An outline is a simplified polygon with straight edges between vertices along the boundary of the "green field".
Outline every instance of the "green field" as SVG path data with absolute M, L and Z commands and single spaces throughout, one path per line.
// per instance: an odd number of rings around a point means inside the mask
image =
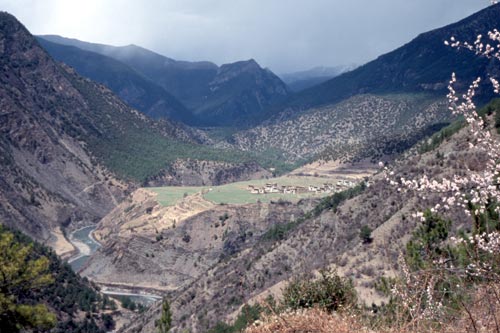
M 200 192 L 204 189 L 209 189 L 206 187 L 155 187 L 153 188 L 148 188 L 148 189 L 158 194 L 157 200 L 161 205 L 166 206 L 170 206 L 175 205 L 175 203 L 184 197 Z
M 336 183 L 337 179 L 331 178 L 309 177 L 290 177 L 284 176 L 284 177 L 246 181 L 211 187 L 207 186 L 199 187 L 165 187 L 147 188 L 158 194 L 158 202 L 165 206 L 173 205 L 185 196 L 203 192 L 203 197 L 207 200 L 217 204 L 238 204 L 255 203 L 260 200 L 260 202 L 267 202 L 280 199 L 291 201 L 296 201 L 303 198 L 312 197 L 322 197 L 328 195 L 327 193 L 319 194 L 308 193 L 298 194 L 285 194 L 281 193 L 255 194 L 250 193 L 247 189 L 248 185 L 253 185 L 257 187 L 263 186 L 267 183 L 277 183 L 279 187 L 280 185 L 293 186 L 302 186 L 306 187 L 310 185 L 318 186 L 324 183 Z

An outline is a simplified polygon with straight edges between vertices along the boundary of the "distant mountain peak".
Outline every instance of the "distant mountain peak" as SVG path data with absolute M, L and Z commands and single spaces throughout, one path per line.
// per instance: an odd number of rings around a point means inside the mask
M 232 76 L 238 75 L 242 72 L 254 72 L 263 70 L 261 66 L 253 59 L 248 59 L 250 60 L 239 61 L 232 63 L 224 64 L 219 67 L 217 75 L 223 75 L 226 73 L 231 73 Z
M 249 76 L 253 79 L 255 84 L 259 85 L 264 84 L 268 84 L 272 83 L 285 86 L 278 77 L 274 73 L 267 69 L 263 69 L 253 58 L 248 60 L 239 61 L 232 63 L 224 64 L 220 66 L 214 79 L 209 83 L 212 91 L 218 89 L 220 85 L 224 84 L 231 80 L 240 79 L 244 75 Z M 286 88 L 282 91 L 285 96 L 286 94 Z
M 331 66 L 317 66 L 310 69 L 296 72 L 280 74 L 280 78 L 289 86 L 292 91 L 298 92 L 317 85 L 351 70 L 352 70 L 358 66 L 353 64 L 349 65 L 342 65 L 330 67 Z
M 272 104 L 283 101 L 288 94 L 287 86 L 269 69 L 263 69 L 253 58 L 220 66 L 208 61 L 180 61 L 169 58 L 134 44 L 118 47 L 85 42 L 52 35 L 40 37 L 55 43 L 74 46 L 78 48 L 112 58 L 128 66 L 159 86 L 179 100 L 190 110 L 195 114 L 196 120 L 189 124 L 216 126 L 233 126 L 250 121 L 257 121 L 250 119 Z M 131 91 L 127 96 L 138 91 Z M 246 121 L 241 120 L 244 116 Z

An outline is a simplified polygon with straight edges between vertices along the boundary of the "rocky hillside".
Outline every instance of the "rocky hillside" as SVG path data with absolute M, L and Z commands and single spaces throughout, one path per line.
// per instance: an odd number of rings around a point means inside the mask
M 274 74 L 270 70 L 261 68 L 253 59 L 219 66 L 209 62 L 194 62 L 176 61 L 135 45 L 120 47 L 89 43 L 57 36 L 40 36 L 52 42 L 76 47 L 108 56 L 125 64 L 160 86 L 180 100 L 185 106 L 195 114 L 197 119 L 189 124 L 201 126 L 249 126 L 248 122 L 253 123 L 261 119 L 263 113 L 268 107 L 283 102 L 289 94 L 286 85 Z
M 81 75 L 97 82 L 104 84 L 123 100 L 133 107 L 152 118 L 165 118 L 185 122 L 189 122 L 193 120 L 193 115 L 177 99 L 167 92 L 161 87 L 146 78 L 133 69 L 121 62 L 109 57 L 72 46 L 53 43 L 42 38 L 36 38 L 39 42 L 48 53 L 55 59 L 72 67 Z
M 289 221 L 299 217 L 311 207 L 305 202 L 299 205 L 283 202 L 266 204 L 228 205 L 216 205 L 204 199 L 200 194 L 192 195 L 172 206 L 161 206 L 156 199 L 156 194 L 145 189 L 139 189 L 106 217 L 102 221 L 94 234 L 103 245 L 85 267 L 81 273 L 94 281 L 107 284 L 153 289 L 161 291 L 174 291 L 199 279 L 212 267 L 220 264 L 232 257 L 250 251 L 259 241 L 267 230 L 278 221 Z
M 368 305 L 384 301 L 382 294 L 378 294 L 374 286 L 380 276 L 391 277 L 396 273 L 398 255 L 414 229 L 418 224 L 411 216 L 413 212 L 422 210 L 442 200 L 439 196 L 428 196 L 425 202 L 415 200 L 411 192 L 400 192 L 395 186 L 391 185 L 380 174 L 373 177 L 368 188 L 335 195 L 324 200 L 302 218 L 294 220 L 282 220 L 278 215 L 272 224 L 256 241 L 250 249 L 228 256 L 222 261 L 210 267 L 195 281 L 169 293 L 174 314 L 175 333 L 186 329 L 192 332 L 205 332 L 219 321 L 231 321 L 245 303 L 252 303 L 271 294 L 280 296 L 280 291 L 290 278 L 307 274 L 321 268 L 333 266 L 343 275 L 352 278 L 360 296 Z M 480 169 L 485 157 L 470 149 L 468 132 L 461 131 L 451 137 L 445 135 L 437 136 L 426 145 L 426 153 L 411 156 L 399 163 L 394 170 L 394 178 L 403 176 L 409 180 L 425 173 L 432 178 Z M 126 332 L 154 332 L 153 321 L 159 314 L 160 307 L 156 306 L 127 328 Z M 360 237 L 361 226 L 369 226 L 372 230 L 373 241 L 366 245 Z M 449 217 L 453 219 L 455 229 L 459 229 L 466 218 L 463 214 L 450 213 Z
M 97 222 L 124 198 L 130 186 L 156 175 L 179 159 L 196 158 L 200 160 L 220 161 L 233 164 L 228 168 L 234 168 L 238 161 L 247 161 L 250 157 L 235 152 L 215 150 L 200 144 L 209 142 L 208 138 L 199 131 L 164 120 L 156 122 L 133 109 L 119 99 L 108 89 L 76 74 L 73 69 L 60 65 L 53 60 L 26 29 L 12 15 L 1 12 L 0 17 L 0 83 L 0 153 L 0 219 L 2 223 L 19 229 L 38 240 L 44 241 L 62 252 L 72 251 L 72 247 L 64 240 L 63 229 Z
M 237 133 L 229 140 L 231 144 L 241 150 L 256 151 L 276 150 L 288 161 L 301 161 L 322 158 L 351 162 L 367 159 L 377 162 L 389 156 L 399 154 L 413 145 L 424 136 L 431 134 L 451 119 L 444 99 L 422 94 L 406 94 L 381 96 L 377 95 L 358 95 L 337 104 L 311 109 L 307 113 L 291 119 L 284 119 Z
M 76 89 L 71 80 L 76 78 L 74 74 L 55 64 L 23 26 L 13 17 L 5 13 L 0 13 L 0 65 L 2 69 L 0 76 L 0 134 L 0 161 L 1 165 L 0 182 L 0 218 L 3 223 L 18 229 L 63 251 L 71 250 L 71 246 L 65 242 L 60 228 L 87 223 L 95 223 L 115 206 L 124 196 L 128 188 L 126 183 L 117 179 L 111 172 L 96 161 L 84 140 L 99 130 L 89 124 L 88 107 L 84 96 Z M 131 112 L 118 109 L 119 103 L 114 112 Z

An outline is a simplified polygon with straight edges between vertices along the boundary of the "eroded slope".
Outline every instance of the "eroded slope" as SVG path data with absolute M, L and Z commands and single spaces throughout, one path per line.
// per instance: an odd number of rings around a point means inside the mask
M 186 329 L 193 332 L 203 332 L 212 327 L 220 320 L 231 320 L 242 304 L 260 298 L 268 292 L 278 292 L 288 279 L 329 266 L 337 267 L 341 273 L 353 279 L 364 302 L 379 302 L 383 299 L 374 291 L 374 281 L 381 276 L 392 276 L 397 268 L 397 257 L 417 224 L 411 217 L 411 213 L 430 207 L 439 200 L 439 196 L 428 197 L 426 202 L 416 200 L 412 193 L 402 193 L 386 181 L 382 175 L 373 176 L 371 185 L 358 196 L 340 203 L 337 207 L 331 204 L 325 205 L 315 214 L 301 223 L 281 230 L 290 230 L 283 233 L 269 232 L 247 251 L 235 254 L 226 260 L 212 267 L 197 280 L 170 295 L 174 312 L 175 331 Z M 434 150 L 424 154 L 410 157 L 397 166 L 394 177 L 412 178 L 425 173 L 432 178 L 481 168 L 484 164 L 484 156 L 469 148 L 467 132 L 463 131 Z M 132 332 L 150 332 L 154 330 L 153 319 L 160 313 L 157 305 L 125 331 Z M 374 241 L 370 244 L 363 244 L 359 236 L 360 228 L 365 225 L 373 229 Z M 459 228 L 464 219 L 462 214 L 448 216 L 453 219 L 455 228 Z M 279 223 L 285 226 L 288 221 L 282 219 Z
M 105 284 L 117 284 L 142 288 L 151 288 L 159 290 L 175 290 L 196 280 L 210 268 L 238 253 L 249 251 L 269 227 L 278 221 L 292 220 L 302 215 L 311 205 L 306 202 L 296 205 L 282 201 L 270 204 L 216 205 L 203 199 L 200 193 L 189 196 L 170 206 L 162 206 L 156 200 L 156 194 L 145 189 L 139 189 L 128 199 L 109 214 L 100 224 L 95 233 L 97 239 L 103 243 L 103 247 L 92 257 L 82 273 L 93 280 Z

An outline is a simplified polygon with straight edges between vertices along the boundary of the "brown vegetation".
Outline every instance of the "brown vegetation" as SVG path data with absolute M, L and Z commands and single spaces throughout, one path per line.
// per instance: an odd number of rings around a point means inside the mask
M 262 320 L 256 322 L 243 332 L 248 333 L 314 333 L 357 333 L 361 332 L 378 333 L 399 333 L 432 332 L 436 333 L 499 332 L 500 328 L 500 284 L 494 285 L 484 285 L 477 290 L 468 304 L 463 304 L 464 308 L 453 320 L 444 322 L 430 323 L 423 320 L 417 320 L 405 323 L 399 322 L 393 322 L 386 326 L 372 329 L 367 322 L 367 318 L 351 312 L 329 314 L 318 309 L 311 309 L 278 315 L 265 315 Z
M 329 314 L 323 311 L 316 309 L 308 309 L 308 310 L 276 316 L 266 316 L 261 322 L 257 322 L 245 330 L 245 333 L 295 333 L 299 332 L 330 333 L 334 332 L 339 333 L 372 332 L 359 323 L 356 317 L 352 316 L 343 316 L 336 314 Z

